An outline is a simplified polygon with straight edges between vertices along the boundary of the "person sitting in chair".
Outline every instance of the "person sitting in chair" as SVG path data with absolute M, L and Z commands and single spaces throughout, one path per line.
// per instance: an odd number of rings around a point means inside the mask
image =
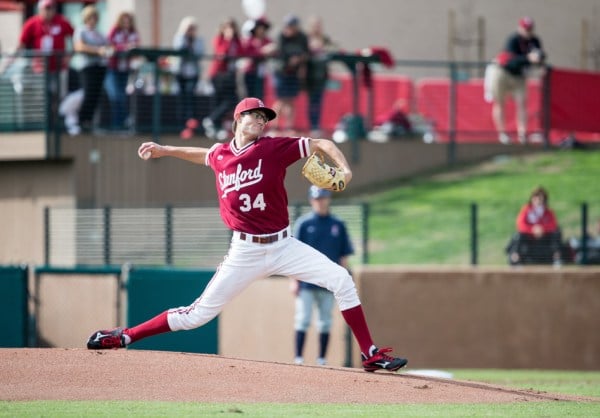
M 516 220 L 517 231 L 507 249 L 510 264 L 536 264 L 561 263 L 561 233 L 554 212 L 548 207 L 548 192 L 541 186 L 534 189 L 531 194 L 528 203 L 521 208 Z

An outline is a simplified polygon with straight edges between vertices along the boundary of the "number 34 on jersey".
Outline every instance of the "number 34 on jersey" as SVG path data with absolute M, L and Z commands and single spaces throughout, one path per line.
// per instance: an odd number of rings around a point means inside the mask
M 248 194 L 244 193 L 239 196 L 239 200 L 241 201 L 240 210 L 243 212 L 248 212 L 254 209 L 258 209 L 264 211 L 266 207 L 266 203 L 265 202 L 263 193 L 259 193 L 254 199 Z

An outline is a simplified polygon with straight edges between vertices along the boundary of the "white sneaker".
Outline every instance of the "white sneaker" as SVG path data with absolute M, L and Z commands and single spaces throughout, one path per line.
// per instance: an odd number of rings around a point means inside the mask
M 299 356 L 296 356 L 294 360 L 294 364 L 298 365 L 302 365 L 304 364 L 304 360 L 303 357 Z
M 322 366 L 328 365 L 327 364 L 327 362 L 325 358 L 322 357 L 318 357 L 316 361 L 317 365 Z
M 499 136 L 499 142 L 506 145 L 509 144 L 510 144 L 511 140 L 509 136 L 505 133 L 500 133 Z

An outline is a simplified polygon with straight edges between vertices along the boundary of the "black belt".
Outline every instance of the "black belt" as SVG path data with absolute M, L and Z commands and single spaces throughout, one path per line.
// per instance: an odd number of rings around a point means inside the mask
M 251 235 L 241 232 L 239 234 L 239 239 L 246 241 L 250 241 L 254 243 L 267 244 L 275 242 L 288 236 L 288 231 L 284 230 L 283 232 L 269 235 L 265 235 L 261 236 Z

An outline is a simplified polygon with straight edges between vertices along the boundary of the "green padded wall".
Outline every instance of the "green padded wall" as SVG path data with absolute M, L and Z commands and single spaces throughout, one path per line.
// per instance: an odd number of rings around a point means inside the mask
M 0 330 L 0 347 L 27 347 L 28 320 L 27 295 L 27 289 L 28 271 L 27 267 L 15 266 L 0 266 Z
M 133 326 L 145 321 L 170 308 L 189 305 L 200 295 L 214 274 L 215 270 L 187 270 L 167 268 L 133 268 L 130 272 L 127 287 L 128 302 L 127 315 L 128 326 Z M 146 338 L 137 342 L 130 347 L 134 349 L 141 349 L 218 354 L 218 317 L 203 326 L 194 330 L 171 332 Z

